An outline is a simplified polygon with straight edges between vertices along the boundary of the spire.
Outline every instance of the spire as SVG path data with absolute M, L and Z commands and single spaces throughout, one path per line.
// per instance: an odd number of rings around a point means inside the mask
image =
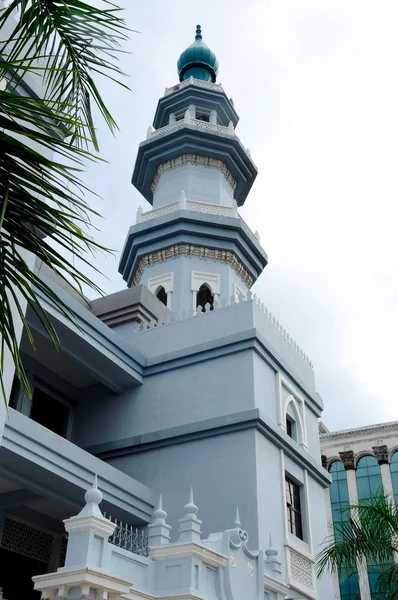
M 193 494 L 193 488 L 191 487 L 188 503 L 184 507 L 184 517 L 178 520 L 180 524 L 179 529 L 179 534 L 178 542 L 200 542 L 201 526 L 202 522 L 197 518 L 198 508 L 194 503 Z
M 278 558 L 278 551 L 272 544 L 272 537 L 270 532 L 269 541 L 269 547 L 265 551 L 266 558 L 265 563 L 271 571 L 278 572 L 276 573 L 281 573 L 281 564 Z
M 202 40 L 201 25 L 198 24 L 196 27 L 196 33 L 195 40 Z
M 166 511 L 163 510 L 162 495 L 160 494 L 157 508 L 153 511 L 153 520 L 148 526 L 149 533 L 148 534 L 148 541 L 150 547 L 160 546 L 168 544 L 170 540 L 170 534 L 171 526 L 167 525 L 166 521 L 167 515 Z

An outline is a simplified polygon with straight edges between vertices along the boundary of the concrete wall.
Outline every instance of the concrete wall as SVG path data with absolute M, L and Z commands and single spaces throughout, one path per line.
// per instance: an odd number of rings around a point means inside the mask
M 233 190 L 223 174 L 217 168 L 189 163 L 164 172 L 160 177 L 154 193 L 153 204 L 154 208 L 177 201 L 179 198 L 182 190 L 184 190 L 188 200 L 198 201 L 226 206 L 232 206 L 233 196 Z
M 78 445 L 89 446 L 145 434 L 247 410 L 254 407 L 253 378 L 253 354 L 249 351 L 158 374 L 145 379 L 145 384 L 138 388 L 134 388 L 123 395 L 110 398 L 109 393 L 97 388 L 88 391 L 84 400 L 76 408 L 74 422 L 73 439 Z
M 164 448 L 145 453 L 122 457 L 110 460 L 110 464 L 128 474 L 132 475 L 149 487 L 163 494 L 163 505 L 168 514 L 167 522 L 173 527 L 171 535 L 172 540 L 176 540 L 178 525 L 176 520 L 184 515 L 183 507 L 188 501 L 190 487 L 194 486 L 194 499 L 199 509 L 198 517 L 204 520 L 202 538 L 213 532 L 233 527 L 237 504 L 239 508 L 243 527 L 250 533 L 250 547 L 257 548 L 258 542 L 257 516 L 258 512 L 256 489 L 255 432 L 251 430 L 228 434 Z

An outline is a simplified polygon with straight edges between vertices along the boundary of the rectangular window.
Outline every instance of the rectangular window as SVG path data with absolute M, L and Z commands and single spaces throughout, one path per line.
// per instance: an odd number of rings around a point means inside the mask
M 288 436 L 292 438 L 293 438 L 293 434 L 292 423 L 289 419 L 288 417 L 286 420 L 286 431 Z
M 300 490 L 300 486 L 295 483 L 286 476 L 285 483 L 287 514 L 289 532 L 301 539 L 303 539 L 303 534 L 301 513 Z

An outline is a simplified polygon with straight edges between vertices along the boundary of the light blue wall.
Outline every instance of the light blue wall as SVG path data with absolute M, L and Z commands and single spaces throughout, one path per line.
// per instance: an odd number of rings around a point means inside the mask
M 233 196 L 233 190 L 223 174 L 217 168 L 188 163 L 166 171 L 161 176 L 154 192 L 153 203 L 154 208 L 165 205 L 178 200 L 183 189 L 188 200 L 210 203 L 226 206 L 232 206 Z
M 143 386 L 132 389 L 123 395 L 111 398 L 108 391 L 103 396 L 98 388 L 93 389 L 76 408 L 74 434 L 75 444 L 87 446 L 108 442 L 179 426 L 254 408 L 253 375 L 253 353 L 248 351 L 237 354 L 170 371 L 146 378 Z
M 248 430 L 214 437 L 160 449 L 143 454 L 138 454 L 110 460 L 111 465 L 135 477 L 146 485 L 163 494 L 163 505 L 168 514 L 167 522 L 173 527 L 171 537 L 174 541 L 177 536 L 177 519 L 183 517 L 183 506 L 187 503 L 190 487 L 194 486 L 194 500 L 199 509 L 198 517 L 203 520 L 203 531 L 202 538 L 213 532 L 234 527 L 236 506 L 239 505 L 242 526 L 250 534 L 250 547 L 257 548 L 258 544 L 257 521 L 257 493 L 255 446 L 255 430 Z

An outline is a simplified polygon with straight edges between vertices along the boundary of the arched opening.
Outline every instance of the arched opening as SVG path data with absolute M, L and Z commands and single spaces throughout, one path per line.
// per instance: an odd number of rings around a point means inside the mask
M 296 441 L 298 441 L 297 422 L 296 416 L 293 403 L 291 401 L 287 407 L 286 414 L 286 423 L 285 423 L 287 435 Z
M 213 310 L 214 306 L 214 297 L 211 290 L 207 284 L 202 284 L 199 289 L 197 293 L 197 297 L 196 308 L 201 307 L 204 313 L 206 304 L 210 304 L 210 310 Z
M 369 501 L 373 495 L 382 490 L 382 482 L 380 466 L 376 457 L 369 455 L 364 455 L 358 461 L 356 467 L 356 477 L 358 497 L 358 501 Z M 367 566 L 369 583 L 372 600 L 376 600 L 380 597 L 378 587 L 378 580 L 380 572 L 380 568 L 375 560 L 367 559 Z
M 155 294 L 158 299 L 166 306 L 167 306 L 167 294 L 164 287 L 163 286 L 159 286 L 159 287 Z

